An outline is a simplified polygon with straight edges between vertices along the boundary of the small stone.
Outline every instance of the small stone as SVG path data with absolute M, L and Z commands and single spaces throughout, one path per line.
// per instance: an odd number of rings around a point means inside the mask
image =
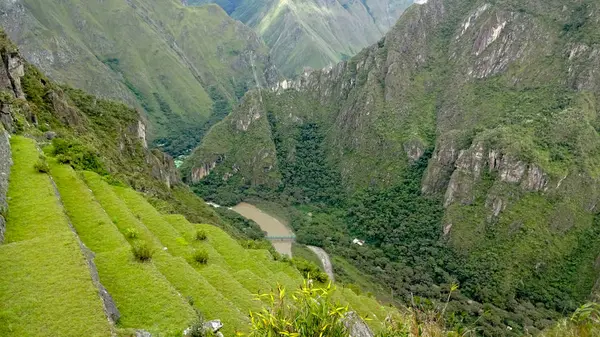
M 148 332 L 144 330 L 136 330 L 135 333 L 135 337 L 152 337 L 151 333 Z
M 57 132 L 49 131 L 45 133 L 45 137 L 47 140 L 51 140 L 55 138 L 56 138 L 57 134 L 55 133 Z

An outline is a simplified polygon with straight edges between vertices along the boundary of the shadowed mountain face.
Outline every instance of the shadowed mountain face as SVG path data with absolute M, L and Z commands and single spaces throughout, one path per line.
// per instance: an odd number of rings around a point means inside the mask
M 345 219 L 349 237 L 365 238 L 371 255 L 358 251 L 349 255 L 365 270 L 390 283 L 402 294 L 419 293 L 412 283 L 445 282 L 443 269 L 460 282 L 462 292 L 477 302 L 489 303 L 510 313 L 510 321 L 527 312 L 533 302 L 563 313 L 574 309 L 591 294 L 599 272 L 596 260 L 600 251 L 598 205 L 600 198 L 600 126 L 598 117 L 600 93 L 600 8 L 597 1 L 480 1 L 432 0 L 407 10 L 386 37 L 349 60 L 328 69 L 304 73 L 294 80 L 282 82 L 270 92 L 250 92 L 230 116 L 212 129 L 185 167 L 187 178 L 207 195 L 218 196 L 221 191 L 263 196 L 300 203 L 336 205 L 337 181 L 344 188 L 347 202 L 336 206 L 351 210 Z M 329 245 L 336 237 L 331 230 L 319 244 Z M 507 327 L 487 330 L 493 335 L 503 335 Z M 310 240 L 320 240 L 318 230 L 312 230 Z M 373 262 L 379 248 L 387 255 Z M 422 197 L 435 203 L 413 204 Z M 430 241 L 415 247 L 410 244 L 425 239 Z M 430 275 L 423 271 L 439 262 Z M 531 325 L 532 316 L 518 324 Z M 534 328 L 539 329 L 544 323 L 538 320 Z M 432 296 L 425 291 L 418 296 Z M 342 240 L 331 247 L 344 245 Z
M 204 125 L 215 112 L 215 102 L 236 101 L 249 87 L 266 86 L 276 80 L 276 73 L 270 63 L 267 47 L 251 29 L 232 19 L 220 8 L 214 5 L 197 8 L 186 7 L 176 0 L 158 1 L 118 0 L 100 1 L 47 1 L 20 0 L 0 2 L 0 23 L 12 39 L 18 44 L 26 58 L 56 80 L 81 88 L 98 95 L 124 101 L 145 111 L 150 122 L 149 139 L 174 154 L 179 154 L 194 146 L 204 130 Z
M 271 49 L 275 64 L 286 75 L 290 76 L 301 73 L 306 67 L 321 68 L 331 65 L 356 54 L 363 48 L 377 41 L 392 27 L 401 14 L 414 1 L 410 0 L 311 0 L 307 1 L 287 0 L 187 0 L 187 5 L 210 3 L 217 3 L 234 18 L 255 29 Z

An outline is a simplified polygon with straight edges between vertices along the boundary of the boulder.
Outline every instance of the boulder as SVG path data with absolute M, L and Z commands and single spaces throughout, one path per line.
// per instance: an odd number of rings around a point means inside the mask
M 365 322 L 361 319 L 357 313 L 353 312 L 348 312 L 345 317 L 343 322 L 349 333 L 349 337 L 372 337 L 375 335 Z
M 56 132 L 52 131 L 49 131 L 44 134 L 44 135 L 47 140 L 51 140 L 55 138 L 56 138 L 57 135 Z
M 135 337 L 152 337 L 151 333 L 148 332 L 144 330 L 136 330 L 135 333 Z

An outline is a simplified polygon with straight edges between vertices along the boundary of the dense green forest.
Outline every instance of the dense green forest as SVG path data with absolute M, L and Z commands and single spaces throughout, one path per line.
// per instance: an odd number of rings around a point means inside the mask
M 227 205 L 231 205 L 248 198 L 259 198 L 276 202 L 286 207 L 299 243 L 323 247 L 331 254 L 343 257 L 394 295 L 384 294 L 385 298 L 425 310 L 435 309 L 445 300 L 452 284 L 457 284 L 460 290 L 451 294 L 447 322 L 454 329 L 475 329 L 485 336 L 520 335 L 527 332 L 532 333 L 546 329 L 561 313 L 572 312 L 585 299 L 586 294 L 571 291 L 572 275 L 579 273 L 568 260 L 546 267 L 555 269 L 554 278 L 540 278 L 534 274 L 524 281 L 516 293 L 505 290 L 502 284 L 505 271 L 499 267 L 498 256 L 494 250 L 475 252 L 469 257 L 458 254 L 447 245 L 440 229 L 443 213 L 442 200 L 421 194 L 421 181 L 431 155 L 429 151 L 405 170 L 398 184 L 386 189 L 371 187 L 350 195 L 341 188 L 340 176 L 326 160 L 323 132 L 315 122 L 298 125 L 292 147 L 279 137 L 277 121 L 270 115 L 270 122 L 277 148 L 279 169 L 282 173 L 281 185 L 274 189 L 257 189 L 238 180 L 238 175 L 224 181 L 218 169 L 193 187 L 194 191 L 206 199 Z M 572 259 L 586 258 L 586 245 L 573 254 Z M 353 237 L 367 241 L 365 247 L 352 244 Z M 597 225 L 590 235 L 596 234 Z

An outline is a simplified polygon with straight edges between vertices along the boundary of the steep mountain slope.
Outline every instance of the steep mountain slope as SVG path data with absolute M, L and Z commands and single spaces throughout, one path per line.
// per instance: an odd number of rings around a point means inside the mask
M 64 1 L 43 1 L 20 0 L 0 2 L 0 23 L 11 37 L 21 48 L 25 57 L 55 80 L 81 88 L 98 95 L 120 100 L 144 109 L 150 122 L 149 141 L 162 145 L 173 154 L 180 154 L 198 141 L 203 124 L 215 113 L 224 114 L 214 108 L 213 101 L 234 101 L 249 88 L 266 85 L 276 79 L 276 73 L 271 67 L 267 48 L 252 30 L 227 16 L 225 12 L 215 5 L 198 8 L 183 7 L 177 0 L 159 1 L 110 1 L 94 2 L 74 0 Z
M 598 117 L 600 93 L 600 7 L 596 1 L 481 1 L 431 0 L 426 4 L 410 8 L 385 38 L 348 61 L 322 71 L 307 72 L 293 81 L 283 81 L 270 92 L 249 92 L 240 106 L 226 119 L 212 129 L 187 165 L 187 177 L 206 195 L 240 193 L 284 200 L 281 193 L 300 203 L 340 204 L 331 197 L 344 194 L 331 190 L 324 196 L 312 192 L 340 183 L 350 204 L 345 225 L 349 235 L 364 238 L 373 249 L 370 253 L 351 253 L 356 261 L 366 259 L 362 267 L 407 295 L 436 296 L 412 283 L 460 281 L 462 293 L 479 302 L 493 304 L 507 321 L 480 320 L 489 335 L 506 333 L 506 326 L 522 326 L 514 334 L 543 328 L 547 308 L 560 312 L 572 310 L 591 294 L 599 272 L 595 261 L 600 251 L 598 207 L 600 144 Z M 478 309 L 465 300 L 464 315 L 473 315 Z M 427 240 L 427 249 L 417 243 Z M 415 277 L 415 268 L 424 274 Z M 540 303 L 537 313 L 532 303 Z M 307 148 L 316 155 L 306 156 Z
M 237 240 L 247 239 L 248 222 L 240 227 L 222 218 L 181 184 L 171 158 L 157 150 L 148 150 L 141 118 L 137 111 L 117 102 L 104 100 L 74 89 L 54 83 L 25 61 L 4 33 L 0 32 L 0 230 L 0 337 L 111 336 L 192 336 L 181 333 L 188 327 L 202 323 L 202 319 L 219 319 L 224 325 L 221 330 L 229 337 L 250 330 L 249 310 L 259 312 L 264 304 L 255 300 L 255 294 L 269 292 L 281 285 L 291 291 L 303 283 L 302 274 L 290 261 L 277 260 L 267 249 L 245 249 Z M 342 287 L 335 289 L 328 288 L 333 300 L 371 319 L 368 324 L 376 331 L 383 331 L 385 316 L 401 317 L 397 310 L 384 307 L 371 297 L 357 295 L 352 290 Z M 265 241 L 251 241 L 253 247 L 264 247 Z
M 375 42 L 392 27 L 400 15 L 414 1 L 410 0 L 369 0 L 363 1 L 337 0 L 333 1 L 319 0 L 304 1 L 292 0 L 270 0 L 266 1 L 248 0 L 188 0 L 187 4 L 217 3 L 233 17 L 255 29 L 271 49 L 274 62 L 283 73 L 290 76 L 300 73 L 305 67 L 320 68 L 334 64 L 357 53 L 363 48 Z

